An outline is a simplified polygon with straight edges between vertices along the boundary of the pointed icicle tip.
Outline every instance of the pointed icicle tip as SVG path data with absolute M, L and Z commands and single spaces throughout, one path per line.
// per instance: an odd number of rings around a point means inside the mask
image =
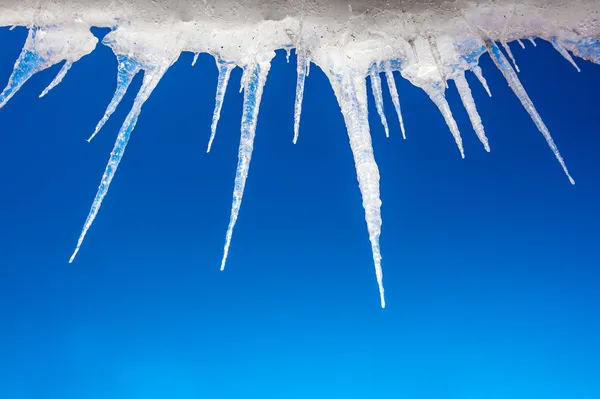
M 557 147 L 548 129 L 540 116 L 515 72 L 506 58 L 495 43 L 489 38 L 483 38 L 488 52 L 493 61 L 505 78 L 507 82 L 530 116 L 536 126 L 546 140 L 548 144 L 569 180 L 571 184 L 575 184 Z
M 125 55 L 117 54 L 118 69 L 117 74 L 117 85 L 113 96 L 102 118 L 98 123 L 93 133 L 87 140 L 89 143 L 95 137 L 114 112 L 120 103 L 126 93 L 129 86 L 134 78 L 143 66 L 140 62 L 133 58 Z
M 297 57 L 297 77 L 294 110 L 294 131 L 293 144 L 296 144 L 299 136 L 299 128 L 302 109 L 302 104 L 306 78 L 308 75 L 311 61 L 305 49 L 296 49 Z
M 480 82 L 486 91 L 489 97 L 493 97 L 489 87 L 486 79 L 483 75 L 482 69 L 481 69 L 478 65 L 474 67 L 473 66 L 472 71 Z
M 484 128 L 473 97 L 471 90 L 463 72 L 460 72 L 455 78 L 455 83 L 462 102 L 467 112 L 475 132 L 477 136 L 487 152 L 490 152 L 489 142 L 486 136 Z
M 389 61 L 386 61 L 384 65 L 387 83 L 391 98 L 395 108 L 396 113 L 398 117 L 399 122 L 402 134 L 404 141 L 406 138 L 405 127 L 403 121 L 403 117 L 401 112 L 400 103 L 399 97 L 392 69 Z
M 444 119 L 453 137 L 463 159 L 465 158 L 465 155 L 461 135 L 456 122 L 453 116 L 449 105 L 445 97 L 444 90 L 441 82 L 437 81 L 428 86 L 423 87 L 424 91 L 428 94 L 430 98 L 438 108 Z
M 47 93 L 59 84 L 60 84 L 63 79 L 73 64 L 73 62 L 67 60 L 60 70 L 57 75 L 53 80 L 42 92 L 39 96 L 39 98 L 43 98 Z
M 389 129 L 387 121 L 384 110 L 382 90 L 381 84 L 381 80 L 378 72 L 372 67 L 369 73 L 371 82 L 372 92 L 375 102 L 377 111 L 380 117 L 381 122 L 384 128 L 385 134 L 388 139 L 389 137 Z
M 232 234 L 238 217 L 248 173 L 253 150 L 257 121 L 263 90 L 270 67 L 270 60 L 263 62 L 256 62 L 245 67 L 245 77 L 242 81 L 244 86 L 244 96 L 242 116 L 240 141 L 238 153 L 238 161 L 234 186 L 232 206 L 229 224 L 227 229 L 223 255 L 220 270 L 224 270 L 227 259 L 232 237 Z
M 350 69 L 338 74 L 331 72 L 328 76 L 343 114 L 354 160 L 359 186 L 361 192 L 367 225 L 382 308 L 386 307 L 383 283 L 383 274 L 381 266 L 381 256 L 379 242 L 382 222 L 381 213 L 381 203 L 379 185 L 380 175 L 374 156 L 368 120 L 368 113 L 366 87 L 366 82 L 361 73 Z
M 218 124 L 226 90 L 231 72 L 236 65 L 233 63 L 224 61 L 217 57 L 215 59 L 218 69 L 217 90 L 216 88 L 215 104 L 211 126 L 211 133 L 206 153 L 209 153 L 211 149 L 213 141 L 215 137 Z
M 505 41 L 500 42 L 507 53 L 513 64 L 517 72 L 520 72 L 520 70 L 516 62 L 516 60 L 507 42 Z
M 6 86 L 0 95 L 0 109 L 17 93 L 24 83 L 36 73 L 51 66 L 52 64 L 38 54 L 35 50 L 33 43 L 37 29 L 32 27 L 29 31 L 25 44 L 17 60 L 14 65 L 12 73 Z
M 110 186 L 123 155 L 131 134 L 136 124 L 143 105 L 150 95 L 168 68 L 166 67 L 157 67 L 156 70 L 149 71 L 145 71 L 142 85 L 134 101 L 132 108 L 127 117 L 120 130 L 97 192 L 81 233 L 78 239 L 76 247 L 70 259 L 70 263 L 72 263 L 82 244 L 88 231 L 96 217 Z
M 553 37 L 551 41 L 552 44 L 555 50 L 572 65 L 573 65 L 577 72 L 581 72 L 580 68 L 578 66 L 575 61 L 570 54 L 558 41 L 556 37 Z

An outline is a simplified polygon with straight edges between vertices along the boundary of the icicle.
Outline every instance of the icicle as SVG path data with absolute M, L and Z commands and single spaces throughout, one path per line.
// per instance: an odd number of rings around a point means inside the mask
M 247 68 L 248 67 L 244 66 L 242 71 L 242 75 L 240 79 L 240 84 L 239 93 L 243 93 L 242 92 L 244 89 L 246 84 L 247 74 Z
M 87 232 L 91 226 L 100 208 L 123 155 L 132 131 L 135 127 L 143 105 L 150 95 L 166 71 L 166 67 L 159 67 L 154 70 L 145 70 L 143 82 L 141 87 L 134 101 L 132 108 L 127 117 L 120 130 L 96 195 L 77 243 L 77 245 L 68 263 L 73 262 L 82 244 Z
M 528 37 L 528 39 L 534 46 L 535 48 L 537 45 L 533 36 L 529 36 L 531 37 Z
M 464 150 L 461 136 L 456 122 L 453 117 L 451 110 L 444 94 L 444 89 L 440 81 L 431 82 L 431 85 L 422 87 L 429 96 L 442 114 L 453 136 L 462 158 L 465 158 Z
M 386 78 L 389 90 L 398 118 L 402 133 L 403 139 L 406 139 L 405 127 L 404 126 L 403 119 L 401 111 L 399 98 L 397 90 L 394 76 L 389 61 L 384 62 Z
M 194 67 L 197 61 L 199 56 L 199 53 L 195 53 L 193 58 L 191 66 Z
M 381 215 L 381 205 L 379 183 L 380 177 L 378 168 L 374 156 L 369 128 L 366 89 L 366 83 L 361 73 L 346 71 L 342 76 L 330 76 L 330 82 L 333 87 L 344 118 L 353 156 L 367 224 L 382 308 L 386 307 L 385 302 L 379 240 L 382 222 Z
M 32 44 L 36 34 L 36 28 L 31 28 L 29 32 L 25 45 L 19 57 L 15 63 L 14 68 L 7 85 L 0 95 L 0 109 L 4 106 L 21 87 L 24 83 L 36 73 L 53 65 L 40 56 L 33 48 L 33 44 Z
M 139 72 L 142 66 L 137 60 L 125 55 L 117 54 L 118 69 L 117 82 L 117 86 L 114 94 L 108 106 L 102 119 L 98 123 L 92 135 L 88 138 L 88 142 L 90 142 L 100 130 L 114 112 L 124 96 L 135 75 Z
M 521 39 L 517 39 L 518 44 L 520 45 L 522 49 L 525 49 L 525 45 L 522 41 Z
M 543 135 L 558 161 L 572 184 L 576 184 L 570 175 L 562 157 L 559 152 L 546 126 L 534 106 L 532 102 L 518 78 L 516 74 L 505 57 L 495 43 L 489 39 L 485 39 L 485 43 L 487 50 L 495 64 L 504 76 L 512 90 L 517 96 L 539 130 Z
M 429 43 L 431 52 L 434 59 L 440 76 L 443 82 L 446 89 L 448 88 L 447 80 L 443 70 L 443 64 L 439 50 L 437 46 L 436 39 L 432 36 L 428 36 Z
M 372 67 L 370 71 L 370 76 L 372 91 L 375 100 L 376 108 L 381 120 L 381 122 L 384 127 L 385 133 L 387 138 L 389 138 L 389 130 L 386 117 L 384 111 L 383 98 L 381 84 L 381 80 L 378 72 Z
M 309 71 L 310 59 L 305 50 L 300 50 L 296 49 L 297 55 L 297 78 L 294 111 L 294 134 L 293 143 L 296 144 L 299 136 L 299 127 L 302 108 L 302 104 L 306 77 Z
M 516 62 L 516 60 L 507 42 L 505 41 L 500 42 L 507 53 L 511 60 L 517 72 L 520 72 L 520 70 Z
M 263 89 L 265 84 L 270 67 L 270 58 L 269 61 L 251 64 L 245 67 L 245 75 L 248 75 L 244 81 L 244 98 L 240 141 L 238 153 L 238 161 L 235 180 L 233 198 L 230 219 L 226 235 L 226 239 L 220 271 L 224 270 L 228 254 L 232 236 L 233 229 L 237 220 L 242 200 L 253 149 L 257 121 Z
M 489 87 L 487 83 L 487 81 L 483 75 L 482 69 L 477 65 L 476 66 L 472 68 L 472 71 L 478 79 L 486 91 L 489 97 L 492 97 L 492 95 Z
M 219 58 L 215 58 L 218 69 L 218 79 L 213 116 L 211 127 L 211 133 L 208 145 L 207 152 L 210 152 L 211 148 L 216 132 L 222 106 L 228 82 L 231 72 L 235 66 L 233 63 L 224 61 Z
M 575 67 L 578 72 L 582 72 L 578 66 L 575 62 L 574 60 L 567 50 L 557 41 L 556 37 L 553 37 L 551 41 L 552 44 L 555 49 L 568 61 Z
M 62 81 L 66 74 L 73 64 L 71 61 L 66 61 L 65 63 L 57 75 L 53 80 L 43 91 L 39 96 L 39 98 L 41 98 L 45 96 L 45 95 Z
M 455 78 L 455 83 L 470 120 L 475 131 L 479 139 L 487 152 L 490 152 L 490 148 L 479 113 L 478 112 L 476 106 L 471 90 L 465 77 L 464 72 L 460 72 Z
M 291 51 L 291 47 L 287 47 L 285 48 L 286 54 L 286 63 L 290 64 L 289 63 L 289 62 Z

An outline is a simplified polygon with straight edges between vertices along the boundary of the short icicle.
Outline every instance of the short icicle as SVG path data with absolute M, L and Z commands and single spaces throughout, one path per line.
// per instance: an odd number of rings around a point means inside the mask
M 552 44 L 556 51 L 560 53 L 563 57 L 575 67 L 578 72 L 582 72 L 572 57 L 566 49 L 558 42 L 556 37 L 553 37 L 551 41 Z
M 211 133 L 207 149 L 207 153 L 209 153 L 211 149 L 213 141 L 215 137 L 218 124 L 226 90 L 231 72 L 235 68 L 235 63 L 224 61 L 218 57 L 215 58 L 218 70 L 218 79 L 215 100 L 215 104 L 211 126 Z
M 557 147 L 554 142 L 548 129 L 535 108 L 525 89 L 508 61 L 494 42 L 489 39 L 484 39 L 487 50 L 495 64 L 504 76 L 512 90 L 517 96 L 539 130 L 541 132 L 569 180 L 571 184 L 575 184 Z
M 525 49 L 525 45 L 521 39 L 517 39 L 518 44 L 520 45 L 522 49 Z
M 375 102 L 377 111 L 380 117 L 381 122 L 384 128 L 386 137 L 389 138 L 389 129 L 387 121 L 384 110 L 383 97 L 382 93 L 381 80 L 378 72 L 373 66 L 370 70 L 369 74 L 370 76 L 372 92 L 374 97 Z
M 386 61 L 384 64 L 385 71 L 388 87 L 398 118 L 403 138 L 406 139 L 405 127 L 403 121 L 403 117 L 401 111 L 400 102 L 394 76 L 389 61 Z
M 489 97 L 493 97 L 489 87 L 486 79 L 483 74 L 481 67 L 480 68 L 477 64 L 476 66 L 472 68 L 472 71 L 480 82 L 486 91 Z
M 144 71 L 144 77 L 142 85 L 134 101 L 132 108 L 127 117 L 120 130 L 97 192 L 74 251 L 68 263 L 73 262 L 81 246 L 88 231 L 97 215 L 103 200 L 107 193 L 112 180 L 124 153 L 126 147 L 131 134 L 135 127 L 143 105 L 150 95 L 168 68 L 161 66 L 154 69 Z
M 297 78 L 294 109 L 294 131 L 293 144 L 296 144 L 299 136 L 299 131 L 300 121 L 305 84 L 306 77 L 308 76 L 310 63 L 311 62 L 306 50 L 301 47 L 296 49 L 297 55 Z
M 444 94 L 444 88 L 441 82 L 435 81 L 430 84 L 432 85 L 422 87 L 437 107 L 443 116 L 447 125 L 449 128 L 459 150 L 462 158 L 465 158 L 464 150 L 461 136 L 456 122 L 453 116 L 449 105 Z
M 232 206 L 229 224 L 227 230 L 223 256 L 220 271 L 224 270 L 227 259 L 233 231 L 237 220 L 242 200 L 252 154 L 254 143 L 257 121 L 263 89 L 265 84 L 270 67 L 270 58 L 261 62 L 256 62 L 248 65 L 244 68 L 246 77 L 242 80 L 244 87 L 243 111 L 241 125 L 241 133 L 238 154 L 238 161 L 234 186 Z
M 194 55 L 191 65 L 192 67 L 195 66 L 196 63 L 198 59 L 199 55 L 200 54 L 196 52 Z
M 42 92 L 39 96 L 39 98 L 43 98 L 46 94 L 60 83 L 66 75 L 69 70 L 73 64 L 74 63 L 70 61 L 66 61 L 55 78 L 52 81 Z
M 485 134 L 484 128 L 473 97 L 471 90 L 463 72 L 461 70 L 455 78 L 455 83 L 463 104 L 464 105 L 475 132 L 487 152 L 490 152 L 489 142 Z
M 537 42 L 536 44 L 535 39 L 533 36 L 529 36 L 531 37 L 528 37 L 528 40 L 532 43 L 534 47 L 537 47 Z
M 507 42 L 505 41 L 500 42 L 511 60 L 517 72 L 520 72 L 520 70 L 516 62 L 516 60 Z
M 36 73 L 51 66 L 52 64 L 40 56 L 35 50 L 34 42 L 37 29 L 35 28 L 30 29 L 24 46 L 15 64 L 7 85 L 0 95 L 0 109 L 11 99 L 13 95 L 17 93 L 24 83 Z
M 362 74 L 351 69 L 345 71 L 340 75 L 329 75 L 330 82 L 334 90 L 344 118 L 353 156 L 366 219 L 371 246 L 380 298 L 381 307 L 385 309 L 385 301 L 379 239 L 381 232 L 382 219 L 381 214 L 381 204 L 379 183 L 380 177 L 378 167 L 375 161 L 368 121 L 368 113 L 366 89 L 366 83 Z
M 125 55 L 117 54 L 116 56 L 118 64 L 117 85 L 113 96 L 102 118 L 98 123 L 92 135 L 86 140 L 89 142 L 95 137 L 114 112 L 124 96 L 133 79 L 142 68 L 142 64 L 133 58 Z

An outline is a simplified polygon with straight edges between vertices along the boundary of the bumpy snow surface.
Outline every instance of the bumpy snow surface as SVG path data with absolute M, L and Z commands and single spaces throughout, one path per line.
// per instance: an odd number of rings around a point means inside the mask
M 572 55 L 600 64 L 600 2 L 592 0 L 388 0 L 124 0 L 120 1 L 88 0 L 1 0 L 0 5 L 0 26 L 28 26 L 29 34 L 6 87 L 0 95 L 0 108 L 37 72 L 64 61 L 62 69 L 40 96 L 45 95 L 63 79 L 72 65 L 95 49 L 98 40 L 89 32 L 92 26 L 113 28 L 101 43 L 112 48 L 118 60 L 117 84 L 114 96 L 91 138 L 97 134 L 119 104 L 135 75 L 143 71 L 143 82 L 130 112 L 122 126 L 71 261 L 75 258 L 108 190 L 144 104 L 165 73 L 183 51 L 211 53 L 215 58 L 219 74 L 208 152 L 213 144 L 224 96 L 232 68 L 243 68 L 241 88 L 244 92 L 241 132 L 230 222 L 228 226 L 221 269 L 225 267 L 234 227 L 238 218 L 251 160 L 262 93 L 276 49 L 295 50 L 298 56 L 293 142 L 298 141 L 304 86 L 312 63 L 321 68 L 328 77 L 344 117 L 363 203 L 382 308 L 385 304 L 379 240 L 382 223 L 378 168 L 373 151 L 368 120 L 366 77 L 370 76 L 376 107 L 385 131 L 389 134 L 382 98 L 384 76 L 405 137 L 400 96 L 395 85 L 395 72 L 424 90 L 441 112 L 456 143 L 461 156 L 465 156 L 460 132 L 445 97 L 449 80 L 454 80 L 475 132 L 486 151 L 491 151 L 484 127 L 465 76 L 466 71 L 472 71 L 491 95 L 478 63 L 479 57 L 487 52 L 546 141 L 570 182 L 574 182 L 547 128 L 518 77 L 518 68 L 508 42 L 515 41 L 522 46 L 525 38 L 535 46 L 535 37 L 549 41 L 564 58 L 578 69 Z

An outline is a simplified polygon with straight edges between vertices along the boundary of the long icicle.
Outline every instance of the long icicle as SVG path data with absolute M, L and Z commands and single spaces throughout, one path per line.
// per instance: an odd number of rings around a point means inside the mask
M 92 135 L 88 139 L 88 143 L 95 137 L 113 113 L 123 98 L 133 79 L 140 70 L 142 65 L 136 60 L 128 56 L 117 54 L 118 67 L 117 82 L 117 86 L 114 94 L 106 110 L 102 119 L 98 123 Z
M 482 70 L 477 64 L 476 66 L 472 68 L 472 71 L 480 82 L 486 91 L 489 97 L 493 97 L 489 87 L 486 79 L 483 74 Z
M 507 53 L 511 60 L 517 72 L 520 72 L 520 70 L 516 62 L 516 60 L 507 42 L 505 41 L 500 42 Z
M 463 104 L 464 105 L 475 132 L 487 152 L 490 152 L 489 143 L 485 133 L 481 118 L 477 110 L 475 102 L 470 88 L 465 76 L 464 72 L 459 72 L 455 78 L 455 83 Z
M 294 131 L 293 144 L 296 144 L 299 136 L 300 116 L 301 118 L 302 104 L 306 78 L 309 72 L 310 58 L 308 55 L 306 50 L 301 47 L 296 49 L 297 59 L 297 78 L 294 109 Z
M 400 102 L 393 72 L 390 65 L 389 61 L 386 61 L 384 65 L 385 65 L 385 71 L 388 87 L 398 118 L 403 138 L 406 139 L 405 126 L 404 127 L 402 112 L 401 114 Z
M 2 108 L 22 86 L 24 83 L 36 73 L 51 66 L 52 64 L 40 56 L 35 50 L 33 43 L 37 30 L 36 28 L 30 28 L 25 44 L 14 66 L 12 73 L 6 86 L 0 95 L 0 108 Z
M 438 108 L 442 115 L 453 136 L 462 158 L 465 158 L 464 150 L 461 135 L 448 103 L 445 97 L 443 87 L 441 82 L 437 81 L 430 84 L 432 85 L 423 87 L 424 91 L 428 94 L 431 99 Z
M 385 308 L 385 301 L 379 240 L 382 222 L 381 215 L 381 204 L 379 184 L 380 177 L 378 168 L 374 156 L 368 120 L 368 112 L 365 80 L 361 74 L 348 71 L 342 75 L 329 77 L 334 90 L 344 118 L 355 165 L 369 235 L 380 297 L 381 307 Z
M 224 61 L 217 57 L 215 59 L 218 70 L 218 79 L 215 100 L 215 104 L 211 126 L 211 133 L 207 149 L 207 153 L 209 153 L 211 149 L 213 141 L 215 137 L 225 94 L 231 72 L 236 65 L 233 63 Z
M 375 69 L 376 68 L 371 68 L 369 73 L 371 82 L 372 92 L 375 100 L 376 108 L 385 131 L 386 137 L 389 138 L 389 129 L 386 117 L 384 112 L 383 97 L 382 93 L 381 80 L 379 74 Z
M 66 61 L 56 76 L 51 82 L 42 92 L 39 96 L 39 98 L 40 98 L 44 97 L 47 93 L 59 84 L 60 84 L 63 79 L 73 64 L 73 62 L 71 61 Z
M 565 163 L 558 149 L 553 140 L 549 131 L 534 106 L 525 89 L 518 78 L 515 72 L 506 58 L 495 43 L 489 39 L 484 40 L 488 52 L 492 59 L 507 81 L 513 91 L 519 99 L 537 127 L 544 137 L 559 163 L 572 184 L 575 184 L 575 182 L 569 173 Z
M 551 41 L 552 44 L 556 51 L 560 53 L 563 57 L 575 67 L 578 72 L 582 72 L 572 57 L 566 49 L 558 42 L 556 37 L 553 37 Z
M 243 113 L 242 116 L 240 141 L 238 153 L 238 161 L 235 180 L 231 213 L 225 241 L 224 252 L 221 265 L 220 270 L 224 270 L 230 246 L 233 230 L 237 220 L 242 200 L 252 154 L 259 110 L 264 87 L 270 67 L 270 59 L 266 62 L 256 63 L 246 66 L 245 71 L 245 79 L 243 79 L 244 91 Z
M 135 99 L 131 110 L 128 115 L 119 132 L 116 142 L 101 180 L 101 182 L 79 238 L 75 249 L 69 261 L 71 264 L 76 256 L 90 227 L 95 219 L 105 197 L 123 155 L 132 131 L 135 127 L 143 105 L 150 95 L 166 71 L 166 67 L 159 67 L 155 70 L 145 71 L 142 86 Z

